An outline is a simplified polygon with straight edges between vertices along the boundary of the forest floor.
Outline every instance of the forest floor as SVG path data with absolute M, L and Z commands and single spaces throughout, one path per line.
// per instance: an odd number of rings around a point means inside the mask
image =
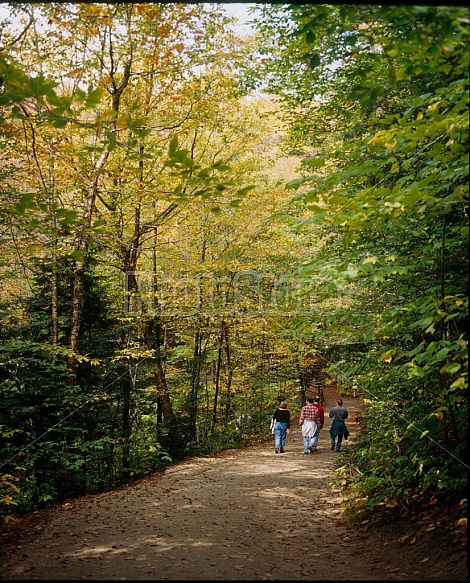
M 405 519 L 397 513 L 367 527 L 351 525 L 344 516 L 339 489 L 330 482 L 335 465 L 343 454 L 329 451 L 329 423 L 326 419 L 317 454 L 304 455 L 297 421 L 292 422 L 285 453 L 276 455 L 271 440 L 264 444 L 223 452 L 217 456 L 187 460 L 125 487 L 63 503 L 25 517 L 4 531 L 0 540 L 0 580 L 301 580 L 362 581 L 413 580 L 468 581 L 466 531 L 455 528 L 457 518 L 451 507 L 439 507 L 433 515 L 426 512 L 411 514 Z M 360 399 L 344 396 L 344 404 L 348 408 L 350 436 L 344 450 L 360 430 L 353 417 L 365 407 Z M 326 418 L 338 395 L 326 393 Z

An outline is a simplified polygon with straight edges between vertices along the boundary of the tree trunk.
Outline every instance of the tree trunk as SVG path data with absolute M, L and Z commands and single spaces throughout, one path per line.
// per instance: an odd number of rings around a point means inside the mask
M 52 326 L 51 341 L 53 345 L 58 345 L 58 279 L 57 270 L 54 262 L 52 266 L 51 283 L 51 320 Z
M 69 370 L 72 374 L 72 379 L 76 376 L 77 362 L 74 354 L 78 352 L 80 331 L 83 315 L 84 286 L 90 233 L 98 190 L 98 180 L 101 171 L 104 167 L 109 156 L 109 144 L 106 143 L 100 156 L 93 168 L 86 198 L 82 221 L 82 226 L 77 238 L 76 249 L 80 256 L 75 265 L 75 270 L 72 303 L 71 329 L 69 343 L 69 347 L 72 352 L 68 360 Z M 112 94 L 112 109 L 118 114 L 122 93 L 129 83 L 132 60 L 132 54 L 124 69 L 123 76 L 119 85 L 114 90 Z M 110 129 L 115 130 L 115 123 Z
M 233 375 L 233 371 L 231 363 L 231 354 L 229 338 L 227 325 L 225 321 L 225 332 L 224 336 L 225 342 L 224 344 L 226 357 L 227 367 L 227 375 L 228 375 L 226 387 L 226 393 L 225 416 L 225 420 L 227 424 L 230 418 L 231 412 L 231 387 Z
M 132 384 L 131 377 L 131 372 L 129 368 L 129 374 L 124 377 L 122 386 L 123 390 L 122 394 L 123 398 L 122 425 L 123 451 L 122 449 L 122 480 L 125 482 L 129 481 L 130 475 L 129 459 L 130 455 L 130 447 L 131 425 L 130 419 L 131 411 L 131 388 Z
M 153 375 L 148 379 L 150 383 L 155 385 L 157 389 L 158 399 L 158 406 L 163 416 L 164 423 L 168 428 L 175 422 L 176 418 L 173 411 L 165 374 L 162 363 L 161 354 L 161 350 L 163 345 L 161 331 L 161 323 L 158 315 L 154 317 L 147 317 L 144 322 L 144 338 L 147 349 L 154 351 L 155 355 L 154 362 Z
M 192 362 L 191 387 L 188 406 L 189 410 L 190 426 L 190 444 L 197 439 L 196 431 L 197 411 L 197 403 L 200 381 L 201 348 L 202 340 L 202 335 L 199 329 L 197 330 L 195 335 L 194 344 L 194 349 Z
M 84 287 L 87 255 L 89 240 L 89 232 L 92 222 L 98 186 L 98 180 L 99 172 L 103 167 L 108 157 L 109 152 L 106 146 L 93 170 L 93 175 L 89 185 L 87 195 L 81 230 L 76 246 L 76 251 L 78 251 L 81 257 L 75 263 L 74 283 L 73 288 L 72 305 L 71 328 L 69 342 L 69 347 L 73 354 L 69 355 L 68 364 L 69 372 L 72 373 L 72 379 L 76 376 L 77 362 L 75 355 L 78 351 L 79 347 L 80 331 L 83 315 Z
M 222 358 L 223 348 L 225 333 L 225 322 L 223 319 L 221 323 L 221 328 L 218 345 L 218 353 L 216 369 L 215 387 L 214 402 L 213 406 L 212 427 L 212 432 L 214 429 L 216 424 L 217 412 L 218 397 L 219 391 L 220 375 L 222 364 Z

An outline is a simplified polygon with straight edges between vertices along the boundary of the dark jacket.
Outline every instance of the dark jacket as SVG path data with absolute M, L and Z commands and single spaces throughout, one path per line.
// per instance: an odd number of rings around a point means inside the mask
M 273 417 L 273 419 L 280 422 L 287 423 L 287 427 L 289 430 L 290 426 L 290 411 L 286 409 L 278 409 L 274 412 Z

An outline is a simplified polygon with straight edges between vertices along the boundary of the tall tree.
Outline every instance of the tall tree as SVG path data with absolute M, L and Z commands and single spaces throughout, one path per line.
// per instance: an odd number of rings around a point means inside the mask
M 312 332 L 312 337 L 320 347 L 335 340 L 342 344 L 355 342 L 364 349 L 343 353 L 343 375 L 350 378 L 359 373 L 371 403 L 371 416 L 382 420 L 374 425 L 377 442 L 391 439 L 382 429 L 384 418 L 396 423 L 400 414 L 388 406 L 398 399 L 408 405 L 408 430 L 392 442 L 412 444 L 397 465 L 385 466 L 382 450 L 367 459 L 379 478 L 368 486 L 378 501 L 403 494 L 410 485 L 421 493 L 431 488 L 462 488 L 465 455 L 467 363 L 465 325 L 468 319 L 466 268 L 467 262 L 468 158 L 468 36 L 463 7 L 290 5 L 267 7 L 261 28 L 265 44 L 276 60 L 268 76 L 269 85 L 283 96 L 293 122 L 289 145 L 309 151 L 303 162 L 305 176 L 289 184 L 312 213 L 306 224 L 319 225 L 325 245 L 297 270 L 300 281 L 313 283 L 328 328 Z M 396 487 L 383 485 L 392 476 Z M 415 434 L 425 438 L 415 442 Z

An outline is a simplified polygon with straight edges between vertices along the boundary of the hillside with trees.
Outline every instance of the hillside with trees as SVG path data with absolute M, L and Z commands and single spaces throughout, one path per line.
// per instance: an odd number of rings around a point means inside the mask
M 118 3 L 12 4 L 3 6 L 0 51 L 0 512 L 3 522 L 60 501 L 108 490 L 151 474 L 176 461 L 264 440 L 272 411 L 284 395 L 298 414 L 313 380 L 351 395 L 353 384 L 366 403 L 365 426 L 337 469 L 350 516 L 437 503 L 458 509 L 465 523 L 468 458 L 468 9 L 462 6 L 260 4 L 254 35 L 239 37 L 220 4 Z

